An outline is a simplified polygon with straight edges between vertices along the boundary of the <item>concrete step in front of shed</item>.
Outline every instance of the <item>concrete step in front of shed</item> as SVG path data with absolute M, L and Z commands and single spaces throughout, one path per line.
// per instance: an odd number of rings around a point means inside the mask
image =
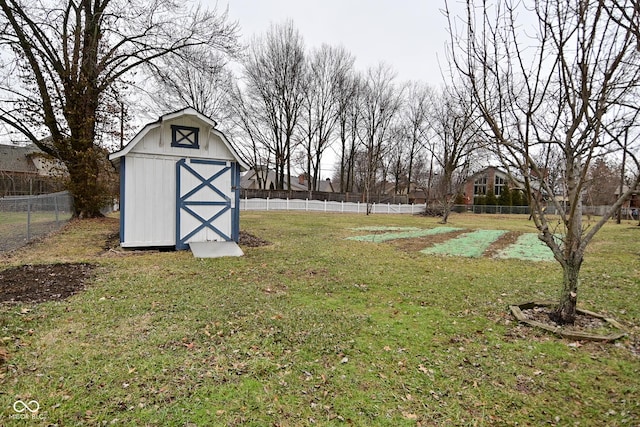
M 195 258 L 213 258 L 229 256 L 243 256 L 244 254 L 242 250 L 235 242 L 231 241 L 217 242 L 219 241 L 208 241 L 204 242 L 190 242 L 189 246 Z

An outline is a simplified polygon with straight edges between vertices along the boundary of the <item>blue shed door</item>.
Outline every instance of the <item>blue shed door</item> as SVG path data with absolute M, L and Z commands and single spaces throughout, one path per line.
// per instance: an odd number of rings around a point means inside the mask
M 236 173 L 237 167 L 236 163 L 217 160 L 189 159 L 180 159 L 176 165 L 176 249 L 186 249 L 189 242 L 226 241 L 237 240 L 237 186 L 238 178 Z

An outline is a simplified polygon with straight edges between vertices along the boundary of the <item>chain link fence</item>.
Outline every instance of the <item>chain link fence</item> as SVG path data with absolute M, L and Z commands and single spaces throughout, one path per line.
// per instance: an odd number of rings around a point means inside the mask
M 72 217 L 72 197 L 67 191 L 49 194 L 33 196 L 9 196 L 0 198 L 0 252 L 16 249 L 26 244 L 32 240 L 46 235 L 61 228 Z

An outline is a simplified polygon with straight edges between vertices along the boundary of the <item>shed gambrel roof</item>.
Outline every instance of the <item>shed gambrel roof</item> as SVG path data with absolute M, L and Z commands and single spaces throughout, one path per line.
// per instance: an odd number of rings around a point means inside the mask
M 210 132 L 220 138 L 220 139 L 238 163 L 242 171 L 248 170 L 249 168 L 239 155 L 227 138 L 221 131 L 216 128 L 217 123 L 212 119 L 199 112 L 193 108 L 190 107 L 180 110 L 160 116 L 158 120 L 148 124 L 138 132 L 130 142 L 121 150 L 110 155 L 108 159 L 114 160 L 124 156 L 130 152 L 137 144 L 143 140 L 145 136 L 155 129 L 161 128 L 163 123 L 187 116 L 193 117 L 209 127 L 210 127 Z

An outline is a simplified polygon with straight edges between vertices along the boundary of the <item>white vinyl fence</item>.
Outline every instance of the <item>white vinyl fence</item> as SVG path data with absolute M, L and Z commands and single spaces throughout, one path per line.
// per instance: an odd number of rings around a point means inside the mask
M 293 199 L 245 198 L 240 200 L 240 211 L 295 211 L 318 212 L 357 213 L 367 214 L 367 204 L 359 202 L 348 202 Z M 529 215 L 529 206 L 523 206 L 462 205 L 453 205 L 452 212 L 465 212 L 481 214 L 514 214 Z M 425 204 L 411 204 L 375 203 L 370 205 L 372 214 L 418 214 L 424 212 Z M 610 207 L 608 206 L 583 206 L 583 215 L 602 216 Z M 622 214 L 624 219 L 637 219 L 637 213 L 632 214 L 629 209 L 623 209 Z M 553 206 L 549 206 L 545 213 L 553 215 L 558 213 Z
M 266 211 L 297 211 L 320 212 L 359 213 L 367 213 L 367 203 L 362 203 L 312 200 L 290 199 L 253 199 L 240 199 L 240 210 L 245 211 L 253 211 L 257 210 Z M 411 204 L 388 204 L 370 204 L 371 209 L 370 213 L 379 214 L 417 214 L 424 210 L 424 204 L 417 205 Z

